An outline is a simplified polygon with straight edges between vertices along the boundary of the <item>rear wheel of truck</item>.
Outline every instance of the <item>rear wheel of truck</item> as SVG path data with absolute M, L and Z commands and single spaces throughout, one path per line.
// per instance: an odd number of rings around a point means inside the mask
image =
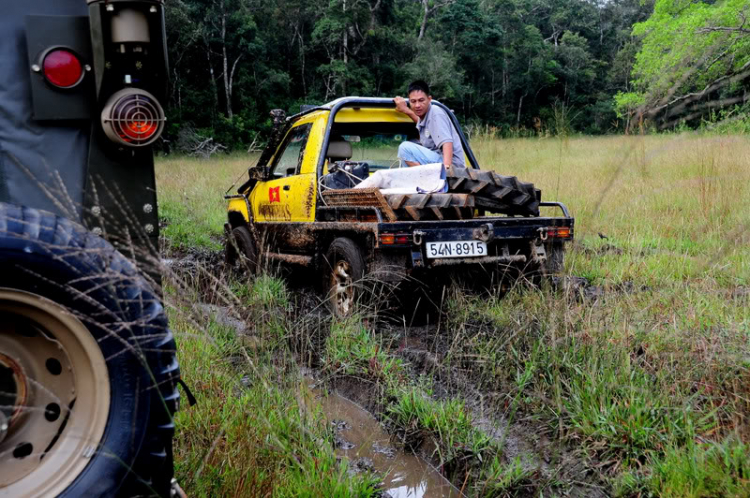
M 341 237 L 334 240 L 329 247 L 324 264 L 324 278 L 323 287 L 326 292 L 326 300 L 330 309 L 335 316 L 342 318 L 350 316 L 361 293 L 361 284 L 365 271 L 365 265 L 361 250 L 352 239 Z
M 563 243 L 552 243 L 547 245 L 546 250 L 547 259 L 545 263 L 545 272 L 547 276 L 558 276 L 564 271 L 564 263 L 565 249 Z
M 227 241 L 225 252 L 226 263 L 232 268 L 249 276 L 256 275 L 258 266 L 258 259 L 256 247 L 249 229 L 245 226 L 240 226 L 233 229 Z
M 544 288 L 546 284 L 551 284 L 553 288 L 557 286 L 557 282 L 564 270 L 565 247 L 562 243 L 556 242 L 546 242 L 545 247 L 546 259 L 541 263 L 530 262 L 521 272 L 526 282 L 537 288 Z
M 46 212 L 0 203 L 0 363 L 0 490 L 9 496 L 101 496 L 168 495 L 171 488 L 173 420 L 179 397 L 175 386 L 180 373 L 175 356 L 176 347 L 158 296 L 130 262 L 105 241 L 68 220 Z
M 445 291 L 448 287 L 447 283 L 442 279 L 438 278 L 432 278 L 427 281 L 423 281 L 415 279 L 407 283 L 401 291 L 401 305 L 399 311 L 399 323 L 405 323 L 409 326 L 420 326 L 438 323 L 442 311 L 442 307 Z

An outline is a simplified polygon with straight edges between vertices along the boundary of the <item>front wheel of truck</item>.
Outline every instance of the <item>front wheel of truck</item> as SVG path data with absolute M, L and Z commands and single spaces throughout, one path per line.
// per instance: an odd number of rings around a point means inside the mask
M 340 319 L 350 316 L 361 293 L 361 283 L 365 273 L 365 265 L 361 250 L 353 240 L 345 237 L 339 237 L 332 242 L 327 252 L 324 265 L 324 278 L 323 287 L 326 292 L 326 301 L 333 314 Z
M 256 275 L 258 266 L 258 259 L 256 247 L 249 229 L 245 226 L 238 226 L 232 230 L 226 242 L 225 255 L 225 260 L 228 266 L 240 272 L 243 272 L 249 276 Z

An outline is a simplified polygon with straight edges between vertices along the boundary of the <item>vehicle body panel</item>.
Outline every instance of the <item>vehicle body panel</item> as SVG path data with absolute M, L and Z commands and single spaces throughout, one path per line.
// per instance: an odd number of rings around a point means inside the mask
M 59 205 L 62 184 L 71 201 L 79 206 L 83 201 L 85 166 L 88 156 L 91 123 L 87 121 L 56 122 L 51 126 L 35 120 L 32 93 L 32 80 L 38 80 L 39 76 L 32 72 L 30 61 L 38 58 L 42 47 L 28 46 L 26 18 L 31 14 L 57 17 L 79 27 L 82 19 L 88 20 L 88 8 L 85 1 L 51 2 L 47 0 L 30 0 L 22 2 L 5 2 L 0 20 L 0 117 L 0 201 L 34 206 L 61 215 L 69 215 L 68 210 Z M 71 36 L 61 27 L 56 45 L 69 45 Z M 44 90 L 58 94 L 58 100 L 70 100 L 70 92 L 55 91 L 50 88 Z M 91 52 L 79 54 L 86 62 L 91 60 Z
M 375 122 L 406 123 L 413 124 L 413 121 L 406 115 L 393 109 L 375 108 L 343 108 L 336 114 L 334 122 L 339 123 L 366 123 Z
M 309 222 L 314 221 L 315 210 L 316 182 L 314 173 L 306 173 L 268 181 L 256 187 L 251 194 L 250 199 L 255 220 L 259 223 L 270 221 Z
M 3 13 L 0 17 L 0 122 L 0 201 L 42 209 L 78 222 L 104 237 L 119 249 L 143 259 L 154 258 L 158 250 L 158 210 L 156 200 L 153 155 L 151 147 L 131 148 L 117 145 L 105 137 L 100 118 L 102 109 L 111 96 L 126 86 L 150 92 L 160 102 L 165 102 L 167 76 L 163 5 L 158 2 L 136 2 L 142 10 L 151 6 L 148 26 L 150 33 L 149 51 L 135 56 L 119 55 L 114 43 L 106 40 L 110 32 L 109 13 L 103 1 L 65 0 L 29 0 L 3 3 Z M 45 53 L 60 47 L 75 54 L 84 70 L 80 83 L 70 88 L 57 88 L 47 82 L 40 67 Z M 126 84 L 126 73 L 133 86 Z

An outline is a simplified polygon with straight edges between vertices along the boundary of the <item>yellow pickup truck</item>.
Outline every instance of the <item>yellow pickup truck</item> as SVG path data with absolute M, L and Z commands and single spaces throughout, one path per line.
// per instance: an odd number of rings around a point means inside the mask
M 228 202 L 226 261 L 253 273 L 264 260 L 310 267 L 318 274 L 332 312 L 341 317 L 351 313 L 362 287 L 359 282 L 384 282 L 403 287 L 406 282 L 419 281 L 434 289 L 449 274 L 492 273 L 549 273 L 561 270 L 565 242 L 572 240 L 574 221 L 562 203 L 541 201 L 541 192 L 530 184 L 480 168 L 454 114 L 439 102 L 432 102 L 447 111 L 462 140 L 468 167 L 447 169 L 447 193 L 383 194 L 377 189 L 332 189 L 326 185 L 331 172 L 354 167 L 371 175 L 375 171 L 399 167 L 398 146 L 405 141 L 418 139 L 418 133 L 411 119 L 396 110 L 392 99 L 379 98 L 345 97 L 321 106 L 309 107 L 287 118 L 282 111 L 273 111 L 274 131 L 256 166 L 249 169 L 249 178 L 234 194 L 225 196 Z M 560 209 L 560 217 L 540 217 L 539 207 Z

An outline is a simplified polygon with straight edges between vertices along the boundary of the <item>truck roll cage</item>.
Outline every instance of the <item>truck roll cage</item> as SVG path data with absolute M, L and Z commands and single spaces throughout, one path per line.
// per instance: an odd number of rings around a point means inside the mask
M 393 99 L 389 98 L 363 97 L 346 97 L 333 101 L 330 106 L 317 107 L 309 109 L 287 119 L 289 123 L 309 113 L 319 110 L 330 110 L 330 114 L 327 121 L 323 144 L 321 150 L 326 150 L 330 142 L 331 131 L 335 121 L 336 114 L 343 108 L 391 108 L 395 107 Z M 446 106 L 438 101 L 433 100 L 431 105 L 436 105 L 446 111 L 461 140 L 464 152 L 469 160 L 472 169 L 479 169 L 478 162 L 472 151 L 459 123 L 452 111 Z M 318 164 L 316 170 L 318 176 L 322 175 L 325 162 L 325 155 L 322 153 L 318 160 Z

